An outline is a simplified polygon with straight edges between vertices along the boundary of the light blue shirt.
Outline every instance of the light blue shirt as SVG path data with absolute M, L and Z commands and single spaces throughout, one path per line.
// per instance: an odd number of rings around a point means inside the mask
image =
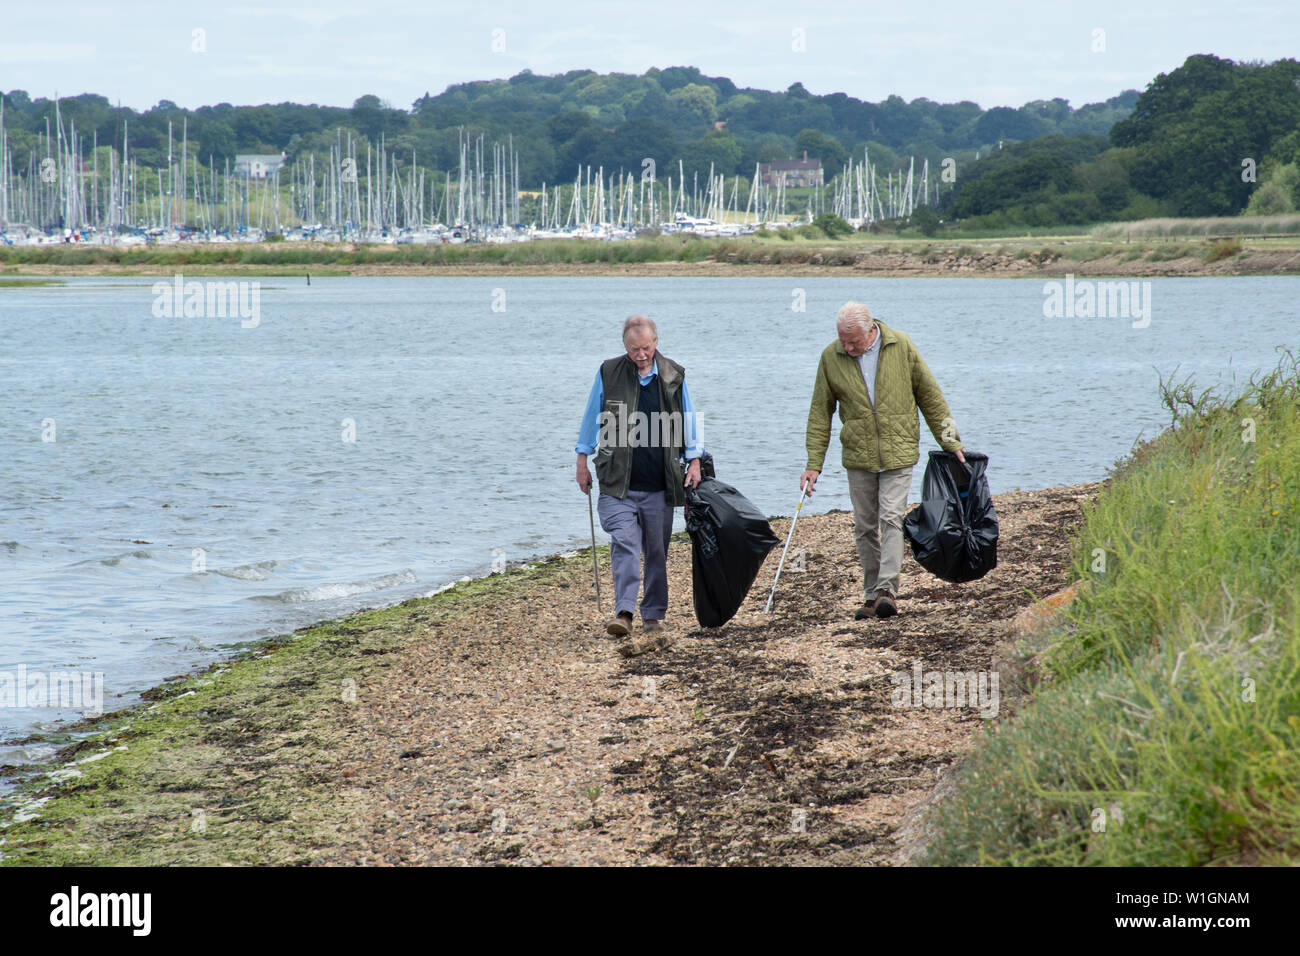
M 591 455 L 596 449 L 599 435 L 599 416 L 604 404 L 603 378 L 598 368 L 583 416 L 575 452 L 579 454 Z M 681 390 L 681 400 L 683 415 L 683 435 L 686 459 L 691 460 L 702 456 L 705 450 L 699 439 L 695 410 L 686 384 L 683 379 Z M 647 385 L 658 373 L 656 358 L 649 374 L 644 376 L 638 375 L 640 385 Z
M 874 343 L 857 359 L 869 396 L 869 400 L 874 408 L 874 388 L 878 359 L 882 337 L 877 325 Z

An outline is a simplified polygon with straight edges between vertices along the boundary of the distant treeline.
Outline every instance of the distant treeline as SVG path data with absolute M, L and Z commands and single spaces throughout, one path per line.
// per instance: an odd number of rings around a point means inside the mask
M 977 229 L 1074 224 L 1155 217 L 1286 213 L 1300 209 L 1300 62 L 1244 63 L 1198 54 L 1146 87 L 1076 109 L 1060 98 L 982 110 L 973 102 L 942 104 L 923 98 L 866 102 L 842 93 L 814 96 L 797 83 L 780 93 L 741 87 L 688 66 L 649 70 L 640 76 L 579 70 L 548 77 L 524 71 L 508 79 L 457 84 L 400 110 L 368 94 L 347 108 L 286 103 L 238 107 L 224 103 L 188 111 L 167 100 L 144 112 L 114 107 L 103 95 L 87 94 L 58 101 L 63 121 L 75 120 L 78 134 L 119 151 L 126 122 L 133 160 L 147 167 L 167 168 L 168 122 L 177 141 L 172 160 L 178 163 L 179 139 L 186 124 L 189 155 L 220 169 L 238 153 L 287 153 L 289 160 L 328 155 L 331 147 L 350 136 L 361 143 L 357 156 L 382 142 L 400 169 L 412 162 L 437 174 L 457 172 L 462 138 L 512 144 L 519 161 L 519 184 L 525 190 L 574 181 L 579 166 L 640 173 L 651 158 L 659 178 L 716 174 L 751 177 L 756 163 L 804 153 L 821 159 L 828 179 L 865 150 L 881 172 L 929 159 L 932 183 L 947 169 L 936 209 L 921 212 L 927 232 L 937 230 L 939 216 Z M 16 90 L 1 96 L 13 172 L 26 172 L 54 113 L 54 102 Z
M 828 179 L 840 170 L 851 153 L 860 161 L 865 149 L 881 171 L 905 167 L 911 155 L 936 167 L 947 156 L 963 161 L 1002 142 L 1050 135 L 1102 135 L 1132 111 L 1136 90 L 1074 110 L 1063 98 L 984 110 L 972 102 L 941 104 L 921 97 L 908 102 L 895 95 L 874 104 L 838 92 L 816 97 L 797 82 L 782 93 L 739 87 L 726 77 L 709 77 L 692 67 L 674 67 L 635 75 L 579 70 L 543 77 L 526 70 L 510 78 L 453 85 L 438 95 L 421 97 L 408 109 L 395 108 L 373 95 L 362 96 L 349 108 L 293 104 L 234 106 L 226 103 L 187 110 L 166 99 L 144 112 L 115 107 L 105 97 L 88 93 L 58 101 L 64 123 L 74 119 L 79 134 L 120 150 L 126 121 L 133 158 L 146 167 L 167 168 L 168 122 L 178 143 L 186 120 L 189 155 L 220 169 L 238 153 L 287 153 L 290 161 L 311 153 L 327 156 L 330 146 L 350 134 L 377 148 L 382 138 L 389 153 L 435 171 L 457 171 L 461 133 L 512 144 L 520 159 L 520 184 L 524 189 L 574 180 L 578 166 L 641 172 L 645 159 L 654 159 L 659 177 L 715 173 L 751 177 L 758 162 L 807 154 L 822 160 Z M 53 126 L 54 102 L 16 90 L 3 95 L 12 164 L 17 174 L 27 169 L 40 135 Z
M 1291 58 L 1269 64 L 1239 63 L 1209 55 L 1195 55 L 1169 74 L 1160 74 L 1137 99 L 1133 113 L 1115 123 L 1107 135 L 1051 135 L 1007 145 L 957 174 L 956 188 L 942 197 L 940 213 L 974 227 L 1036 226 L 1168 216 L 1274 215 L 1300 209 L 1300 63 Z

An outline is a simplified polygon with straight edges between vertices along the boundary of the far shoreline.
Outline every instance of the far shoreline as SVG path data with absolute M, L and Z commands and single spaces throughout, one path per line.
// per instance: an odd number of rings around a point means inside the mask
M 984 239 L 848 239 L 832 241 L 653 239 L 620 242 L 549 240 L 513 244 L 407 245 L 295 242 L 257 243 L 184 243 L 146 247 L 58 246 L 0 248 L 0 277 L 151 276 L 387 276 L 507 277 L 512 276 L 642 277 L 971 278 L 1057 278 L 1069 275 L 1097 278 L 1217 277 L 1255 275 L 1300 275 L 1300 238 L 1266 237 L 1109 241 L 1078 237 L 1037 238 L 1024 236 Z

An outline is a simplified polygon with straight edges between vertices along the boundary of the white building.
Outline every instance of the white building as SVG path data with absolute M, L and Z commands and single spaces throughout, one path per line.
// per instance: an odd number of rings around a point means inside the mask
M 287 159 L 287 155 L 283 152 L 279 154 L 238 154 L 235 158 L 234 171 L 240 175 L 246 175 L 250 178 L 263 179 L 278 171 Z

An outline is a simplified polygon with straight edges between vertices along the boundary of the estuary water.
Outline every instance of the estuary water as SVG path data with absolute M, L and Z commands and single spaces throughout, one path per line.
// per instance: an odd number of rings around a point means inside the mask
M 368 606 L 392 604 L 506 562 L 582 546 L 588 541 L 587 502 L 575 485 L 573 443 L 599 361 L 620 353 L 621 322 L 636 311 L 657 320 L 661 351 L 683 365 L 719 475 L 772 515 L 793 512 L 804 461 L 804 428 L 818 354 L 834 337 L 834 313 L 849 298 L 865 302 L 881 320 L 910 334 L 942 387 L 967 447 L 989 454 L 993 492 L 1097 480 L 1141 438 L 1152 437 L 1169 421 L 1156 389 L 1161 374 L 1235 386 L 1278 362 L 1277 346 L 1297 347 L 1300 279 L 1290 277 L 1149 279 L 1149 319 L 1044 315 L 1052 295 L 1042 279 L 598 278 L 279 278 L 242 279 L 245 311 L 189 314 L 152 278 L 71 278 L 53 286 L 0 287 L 0 672 L 98 674 L 105 711 L 164 678 L 205 665 L 236 645 Z M 88 709 L 6 697 L 0 685 L 0 739 L 59 727 Z M 850 507 L 836 431 L 811 512 Z M 937 445 L 923 426 L 921 455 Z

